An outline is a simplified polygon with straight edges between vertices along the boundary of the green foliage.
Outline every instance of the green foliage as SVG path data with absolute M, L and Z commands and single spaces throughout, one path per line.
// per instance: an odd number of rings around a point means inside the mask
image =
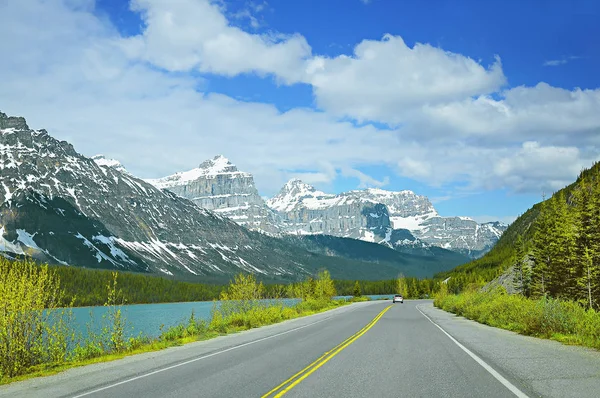
M 352 295 L 355 297 L 361 297 L 362 295 L 360 284 L 358 281 L 356 281 L 354 286 L 353 293 Z
M 227 289 L 221 293 L 220 300 L 221 298 L 222 303 L 220 311 L 227 315 L 234 313 L 245 312 L 249 311 L 252 307 L 256 306 L 258 301 L 264 298 L 264 292 L 265 290 L 262 282 L 257 283 L 256 277 L 252 274 L 238 274 L 230 283 Z
M 458 267 L 452 271 L 436 275 L 436 280 L 449 278 L 447 286 L 450 293 L 458 293 L 466 290 L 470 286 L 480 287 L 506 271 L 509 267 L 514 266 L 515 274 L 513 286 L 525 296 L 562 298 L 576 301 L 590 308 L 600 309 L 600 163 L 596 163 L 591 169 L 583 171 L 576 182 L 554 194 L 548 199 L 534 206 L 509 226 L 494 248 L 482 258 Z M 533 260 L 533 266 L 529 267 L 527 259 Z
M 508 295 L 500 290 L 490 293 L 466 292 L 459 295 L 438 295 L 433 304 L 442 309 L 491 326 L 503 328 L 523 334 L 545 338 L 552 338 L 567 343 L 583 345 L 595 348 L 600 348 L 600 314 L 592 309 L 586 309 L 575 302 L 545 297 L 537 299 L 527 298 L 521 295 Z
M 145 274 L 122 272 L 118 272 L 120 289 L 129 304 L 198 301 L 206 301 L 218 298 L 224 286 L 198 283 L 183 282 Z M 59 277 L 64 293 L 64 304 L 68 304 L 75 298 L 75 306 L 90 306 L 103 305 L 106 299 L 106 285 L 112 281 L 114 271 L 86 269 L 79 267 L 53 266 L 51 268 Z
M 310 277 L 304 281 L 287 285 L 286 296 L 290 298 L 299 298 L 302 300 L 321 300 L 330 301 L 337 293 L 335 283 L 331 278 L 330 274 L 327 270 L 323 270 L 318 273 L 316 280 Z
M 313 293 L 312 298 L 318 300 L 324 300 L 329 301 L 336 295 L 336 291 L 334 283 L 330 275 L 329 271 L 324 270 L 320 272 L 319 271 L 316 281 Z
M 294 306 L 286 306 L 281 300 L 262 300 L 265 290 L 262 283 L 258 283 L 253 275 L 238 274 L 230 283 L 227 289 L 221 296 L 222 301 L 219 307 L 216 302 L 211 312 L 211 318 L 207 325 L 194 320 L 193 315 L 188 323 L 187 328 L 182 325 L 172 327 L 161 333 L 161 340 L 171 341 L 188 337 L 192 335 L 190 331 L 196 332 L 200 335 L 214 333 L 218 334 L 258 327 L 286 320 L 336 307 L 343 304 L 343 301 L 331 300 L 336 293 L 334 285 L 327 271 L 321 271 L 315 279 L 310 278 L 305 281 L 287 286 L 291 297 L 296 294 L 303 299 Z
M 46 266 L 40 266 L 29 260 L 14 262 L 0 257 L 0 379 L 13 377 L 25 373 L 29 368 L 42 363 L 58 362 L 64 360 L 67 354 L 67 346 L 71 336 L 68 332 L 67 326 L 70 314 L 68 310 L 59 308 L 63 294 L 60 288 L 60 279 Z

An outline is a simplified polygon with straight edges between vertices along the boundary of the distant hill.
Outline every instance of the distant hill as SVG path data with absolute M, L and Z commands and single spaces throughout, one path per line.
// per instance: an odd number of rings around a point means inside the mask
M 583 258 L 584 244 L 589 248 L 593 270 L 599 274 L 591 276 L 600 289 L 600 163 L 596 163 L 589 169 L 582 171 L 575 182 L 553 194 L 550 198 L 533 206 L 513 222 L 503 234 L 495 246 L 483 257 L 460 266 L 450 271 L 438 273 L 435 277 L 439 279 L 448 279 L 449 288 L 457 293 L 467 285 L 473 283 L 480 285 L 498 278 L 514 266 L 519 267 L 523 264 L 531 264 L 528 277 L 529 285 L 524 293 L 533 295 L 545 293 L 558 297 L 581 300 L 585 298 L 586 280 L 585 258 Z

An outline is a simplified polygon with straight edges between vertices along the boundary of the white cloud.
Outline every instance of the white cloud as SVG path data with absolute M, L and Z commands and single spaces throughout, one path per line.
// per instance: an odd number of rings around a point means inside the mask
M 284 81 L 298 81 L 304 60 L 311 56 L 311 48 L 301 35 L 264 35 L 250 34 L 236 27 L 230 25 L 218 4 L 205 0 L 184 0 L 176 1 L 150 0 L 132 0 L 132 10 L 141 13 L 145 26 L 143 32 L 139 35 L 123 39 L 121 44 L 132 59 L 141 59 L 170 71 L 183 71 L 196 70 L 230 76 L 246 73 L 273 74 Z
M 470 190 L 506 188 L 513 191 L 538 193 L 559 188 L 572 181 L 582 167 L 590 165 L 600 154 L 600 90 L 565 90 L 542 83 L 534 87 L 518 87 L 494 93 L 506 82 L 499 61 L 486 68 L 470 58 L 423 44 L 410 48 L 398 37 L 359 43 L 353 56 L 331 58 L 313 57 L 304 37 L 296 36 L 275 39 L 247 33 L 230 25 L 218 6 L 204 1 L 161 2 L 146 0 L 135 1 L 135 8 L 142 11 L 147 25 L 141 36 L 124 38 L 107 19 L 95 16 L 93 2 L 86 0 L 26 0 L 0 3 L 0 36 L 11 40 L 0 40 L 0 76 L 0 111 L 25 116 L 33 128 L 47 128 L 53 136 L 70 141 L 85 155 L 101 153 L 120 160 L 130 171 L 142 177 L 157 177 L 193 167 L 220 152 L 226 155 L 242 169 L 254 173 L 261 193 L 274 194 L 290 176 L 298 176 L 317 185 L 331 184 L 339 175 L 359 178 L 361 186 L 386 186 L 389 180 L 364 174 L 359 168 L 368 165 L 387 165 L 398 174 L 438 187 L 458 183 Z M 281 113 L 274 105 L 239 101 L 223 95 L 203 92 L 204 78 L 184 72 L 192 69 L 230 76 L 242 73 L 272 74 L 282 80 L 311 82 L 322 111 L 300 108 Z M 391 130 L 381 130 L 369 124 L 360 127 L 339 119 L 338 115 L 402 124 Z
M 542 66 L 558 66 L 563 65 L 571 61 L 572 60 L 576 60 L 582 58 L 578 56 L 569 56 L 560 59 L 554 60 L 549 60 L 544 62 Z
M 492 145 L 503 145 L 509 142 L 520 142 L 532 140 L 561 145 L 582 145 L 597 144 L 600 133 L 600 89 L 592 90 L 573 89 L 572 91 L 553 87 L 545 83 L 540 83 L 534 87 L 517 87 L 502 92 L 499 99 L 494 99 L 488 96 L 482 96 L 424 108 L 414 119 L 416 130 L 427 129 L 430 135 L 437 135 L 439 139 L 469 139 Z
M 342 168 L 341 175 L 345 177 L 353 177 L 358 179 L 359 183 L 358 187 L 359 189 L 372 187 L 381 188 L 389 184 L 389 177 L 385 176 L 382 180 L 378 180 L 356 169 L 350 168 Z
M 495 91 L 506 82 L 499 58 L 487 69 L 472 59 L 459 54 L 451 53 L 427 44 L 417 44 L 411 48 L 407 46 L 401 37 L 387 34 L 380 40 L 364 40 L 355 47 L 353 56 L 342 55 L 334 58 L 316 56 L 308 63 L 306 81 L 312 85 L 317 103 L 321 108 L 339 115 L 352 117 L 362 121 L 371 120 L 395 124 L 402 123 L 415 108 L 423 105 L 434 104 L 463 99 L 470 96 L 490 93 Z

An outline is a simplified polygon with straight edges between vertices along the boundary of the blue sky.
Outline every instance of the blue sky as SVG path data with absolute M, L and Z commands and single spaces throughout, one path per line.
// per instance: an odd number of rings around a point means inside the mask
M 16 55 L 0 62 L 0 72 L 11 82 L 0 90 L 0 111 L 26 116 L 33 128 L 45 128 L 59 138 L 71 141 L 80 152 L 90 156 L 100 152 L 120 160 L 132 173 L 145 178 L 159 177 L 193 167 L 217 153 L 226 155 L 243 170 L 253 173 L 261 195 L 272 196 L 288 178 L 299 177 L 329 193 L 372 186 L 392 190 L 409 189 L 432 198 L 440 214 L 470 216 L 480 220 L 511 220 L 540 199 L 543 192 L 551 192 L 575 180 L 578 171 L 600 159 L 600 29 L 600 4 L 595 1 L 530 1 L 304 0 L 236 1 L 83 0 L 27 0 L 0 5 L 0 36 L 13 39 L 0 42 L 0 51 Z

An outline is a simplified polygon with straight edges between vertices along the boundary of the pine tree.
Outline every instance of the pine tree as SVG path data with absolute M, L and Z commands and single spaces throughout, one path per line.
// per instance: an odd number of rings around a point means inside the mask
M 575 221 L 571 210 L 564 195 L 564 190 L 554 196 L 553 201 L 554 216 L 552 234 L 552 242 L 550 248 L 551 254 L 553 258 L 549 266 L 548 272 L 549 278 L 548 289 L 551 294 L 556 297 L 564 297 L 570 299 L 574 297 L 577 290 L 577 279 L 578 263 L 575 249 L 576 243 L 576 234 Z
M 514 272 L 513 279 L 513 286 L 515 290 L 521 294 L 526 294 L 526 285 L 524 268 L 525 264 L 525 245 L 521 236 L 522 235 L 518 235 L 515 245 L 516 247 L 516 261 L 513 268 Z
M 597 173 L 589 178 L 582 175 L 574 195 L 576 206 L 576 228 L 577 232 L 575 248 L 578 266 L 576 272 L 577 290 L 572 298 L 585 303 L 593 308 L 597 308 L 600 303 L 600 183 L 600 177 Z
M 359 282 L 357 281 L 356 280 L 353 291 L 353 295 L 354 297 L 358 297 L 362 296 L 361 288 Z
M 533 240 L 534 265 L 532 269 L 532 294 L 535 296 L 545 296 L 548 292 L 548 276 L 552 263 L 552 254 L 551 245 L 554 244 L 552 236 L 553 224 L 553 201 L 549 199 L 542 202 L 540 213 L 535 224 L 535 230 Z

